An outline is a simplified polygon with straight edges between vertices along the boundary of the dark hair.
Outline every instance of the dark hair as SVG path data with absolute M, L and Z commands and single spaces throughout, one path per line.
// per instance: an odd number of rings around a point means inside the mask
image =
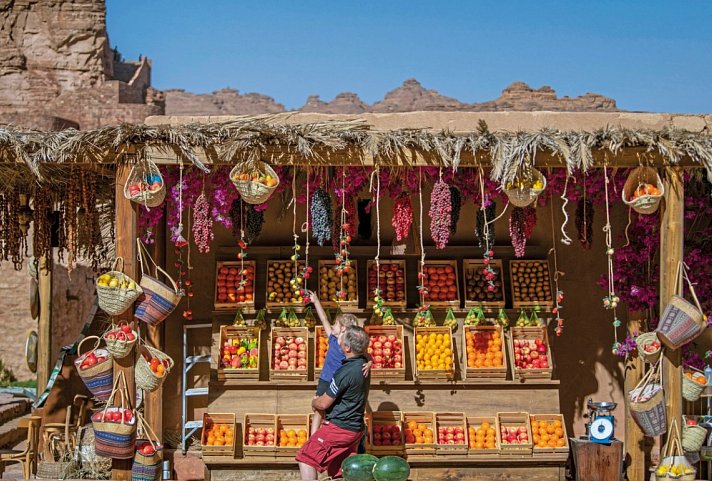
M 343 341 L 345 345 L 351 348 L 351 350 L 354 354 L 361 355 L 366 352 L 369 342 L 369 337 L 365 330 L 358 326 L 348 326 L 345 331 Z

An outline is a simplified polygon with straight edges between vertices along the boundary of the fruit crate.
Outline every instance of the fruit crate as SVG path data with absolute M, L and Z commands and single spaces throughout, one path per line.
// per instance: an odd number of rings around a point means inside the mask
M 220 342 L 218 347 L 219 351 L 217 367 L 217 381 L 236 380 L 259 380 L 260 371 L 259 370 L 259 359 L 261 343 L 260 340 L 260 330 L 254 327 L 232 326 L 221 326 L 220 333 Z M 238 368 L 231 368 L 223 367 L 223 361 L 226 347 L 226 343 L 230 343 L 236 339 L 242 339 L 247 338 L 257 340 L 256 350 L 258 358 L 256 367 Z
M 546 327 L 514 327 L 510 329 L 508 342 L 509 360 L 512 370 L 513 379 L 517 380 L 536 379 L 551 379 L 553 372 L 553 361 Z M 524 340 L 528 341 L 538 339 L 542 339 L 546 346 L 546 353 L 548 361 L 548 368 L 521 368 L 516 366 L 516 350 L 514 346 L 516 340 Z
M 510 274 L 510 284 L 512 295 L 512 305 L 514 309 L 540 307 L 547 310 L 553 308 L 553 302 L 549 264 L 548 260 L 509 260 Z M 533 292 L 529 291 L 533 288 Z
M 232 429 L 233 435 L 233 440 L 235 439 L 236 417 L 235 413 L 203 413 L 203 429 L 201 437 L 201 448 L 203 456 L 234 456 L 235 450 L 235 442 L 231 445 L 208 445 L 208 433 L 211 427 L 215 425 L 226 424 Z
M 464 412 L 445 412 L 443 413 L 435 413 L 436 439 L 436 452 L 438 456 L 444 455 L 447 456 L 456 456 L 467 455 L 468 451 L 468 442 L 466 418 Z M 446 435 L 453 434 L 455 443 L 458 443 L 457 436 L 462 435 L 461 444 L 450 444 L 449 439 L 445 444 L 441 438 L 441 429 L 451 430 L 450 427 L 455 431 Z
M 506 301 L 506 292 L 503 274 L 504 274 L 503 264 L 502 260 L 496 259 L 490 260 L 489 264 L 496 273 L 495 284 L 495 291 L 491 293 L 487 290 L 488 283 L 484 278 L 482 271 L 486 267 L 482 259 L 463 259 L 463 284 L 464 304 L 465 308 L 469 308 L 481 306 L 485 308 L 497 309 L 505 307 Z
M 400 356 L 401 356 L 400 367 L 386 368 L 372 368 L 371 373 L 372 379 L 401 381 L 405 381 L 405 347 L 403 329 L 403 325 L 397 325 L 393 326 L 366 326 L 365 329 L 369 336 L 379 336 L 378 342 L 385 343 L 383 342 L 399 343 L 401 351 Z M 371 348 L 371 344 L 369 344 L 369 349 L 373 349 L 375 352 L 369 352 L 374 358 L 374 363 L 376 359 L 375 348 Z M 380 340 L 381 335 L 385 337 L 385 341 Z M 395 336 L 394 340 L 389 336 Z
M 315 331 L 313 341 L 314 363 L 314 377 L 317 382 L 324 367 L 318 365 L 319 361 L 319 339 L 324 338 L 327 342 L 326 346 L 328 351 L 328 338 L 322 325 L 315 326 Z
M 479 325 L 481 326 L 463 326 L 461 344 L 464 355 L 464 378 L 467 380 L 477 380 L 481 381 L 506 379 L 508 370 L 507 364 L 506 345 L 507 344 L 505 335 L 501 326 Z M 502 356 L 502 366 L 484 366 L 480 367 L 474 366 L 471 367 L 471 355 L 467 348 L 468 342 L 468 332 L 476 337 L 478 333 L 496 333 L 499 337 Z
M 322 306 L 331 308 L 338 307 L 349 310 L 347 308 L 357 309 L 359 301 L 358 296 L 358 273 L 356 260 L 350 260 L 350 272 L 339 277 L 335 270 L 336 264 L 336 260 L 318 260 L 318 278 L 319 282 L 318 291 L 319 298 Z M 347 291 L 348 298 L 344 300 L 339 300 L 334 296 L 330 295 L 330 291 L 334 289 L 338 291 L 342 289 L 341 282 L 343 278 L 343 290 Z M 330 286 L 332 279 L 335 284 Z
M 452 329 L 449 327 L 440 326 L 438 327 L 417 327 L 414 329 L 413 342 L 414 343 L 413 352 L 416 357 L 415 368 L 415 375 L 417 380 L 426 380 L 441 381 L 446 380 L 450 381 L 454 379 L 455 371 L 454 343 L 452 336 Z M 450 344 L 451 356 L 450 354 L 451 364 L 450 368 L 440 369 L 420 369 L 418 366 L 417 357 L 418 353 L 417 348 L 419 335 L 426 336 L 430 336 L 430 334 L 438 334 L 447 335 L 450 340 Z
M 270 362 L 269 366 L 270 368 L 269 374 L 271 380 L 304 381 L 308 380 L 308 366 L 309 354 L 308 349 L 309 341 L 308 330 L 306 327 L 290 328 L 278 328 L 276 327 L 271 330 L 269 342 Z M 288 347 L 291 343 L 286 341 L 291 340 L 297 347 L 302 344 L 307 347 L 303 350 L 297 350 L 294 359 L 300 360 L 298 352 L 304 352 L 304 361 L 303 368 L 296 368 L 290 371 L 288 368 L 282 369 L 275 369 L 275 350 L 276 341 L 281 338 L 285 341 L 283 349 L 294 350 Z M 284 359 L 280 362 L 290 362 Z M 302 342 L 297 342 L 300 337 Z
M 260 414 L 245 414 L 243 422 L 243 453 L 245 457 L 254 456 L 274 456 L 276 453 L 276 437 L 277 435 L 276 414 Z M 250 428 L 259 429 L 263 429 L 267 431 L 271 430 L 271 432 L 274 437 L 274 441 L 272 445 L 261 445 L 248 444 L 249 440 L 249 432 Z
M 214 303 L 214 310 L 236 310 L 240 308 L 254 308 L 255 304 L 254 292 L 256 265 L 255 261 L 244 261 L 245 279 L 245 285 L 240 287 L 239 283 L 242 277 L 241 272 L 243 266 L 240 261 L 219 261 L 216 265 L 216 273 Z
M 394 286 L 403 286 L 395 290 L 395 296 L 392 300 L 388 300 L 384 294 L 384 305 L 390 307 L 403 308 L 407 307 L 406 260 L 397 260 L 379 260 L 382 274 L 381 278 L 380 287 L 382 291 L 387 292 L 389 285 Z M 367 281 L 367 307 L 370 308 L 375 304 L 373 300 L 375 296 L 373 292 L 376 287 L 376 278 L 373 274 L 375 267 L 375 260 L 368 260 L 366 277 Z
M 369 432 L 370 448 L 370 453 L 376 455 L 404 455 L 404 444 L 402 424 L 402 416 L 400 411 L 375 411 L 370 414 Z M 397 440 L 398 444 L 382 445 L 376 445 L 379 441 L 373 436 L 382 432 L 380 427 L 393 425 L 398 426 L 398 432 L 392 441 Z
M 297 271 L 295 274 L 295 262 L 291 260 L 268 260 L 267 264 L 266 283 L 266 303 L 265 305 L 267 309 L 277 309 L 285 307 L 304 307 L 304 304 L 295 297 L 290 284 L 290 280 L 301 274 L 302 271 L 306 265 L 304 261 L 298 261 Z M 281 299 L 275 294 L 278 290 L 284 297 Z
M 532 431 L 533 455 L 551 453 L 569 453 L 569 447 L 568 438 L 564 419 L 562 414 L 530 414 L 530 422 Z M 537 442 L 537 436 L 541 437 L 542 433 L 535 428 L 535 423 L 540 423 L 544 421 L 548 425 L 556 423 L 556 429 L 560 429 L 559 433 L 555 430 L 554 434 L 559 439 L 563 440 L 563 446 L 558 445 L 554 446 L 539 447 Z M 552 435 L 547 429 L 547 435 Z M 543 429 L 540 425 L 538 429 Z
M 533 449 L 531 428 L 530 423 L 529 414 L 525 412 L 502 412 L 497 414 L 497 443 L 499 447 L 500 455 L 531 455 Z M 502 438 L 502 428 L 510 428 L 512 427 L 519 428 L 524 426 L 529 441 L 522 444 L 504 444 Z
M 434 455 L 436 450 L 435 435 L 436 434 L 434 412 L 403 412 L 402 417 L 405 442 L 405 452 L 407 456 Z M 425 442 L 421 427 L 430 431 L 432 442 Z M 421 438 L 422 443 L 417 442 L 417 438 Z M 420 436 L 414 433 L 416 430 Z
M 459 308 L 460 304 L 460 299 L 458 275 L 458 262 L 455 260 L 432 260 L 425 262 L 424 269 L 426 276 L 424 282 L 429 291 L 427 295 L 423 297 L 423 303 L 435 308 L 446 308 L 448 307 Z M 448 294 L 452 294 L 454 298 L 445 299 L 437 297 L 443 293 L 442 288 L 448 288 Z M 439 291 L 435 293 L 435 288 Z
M 303 442 L 308 439 L 310 431 L 310 424 L 311 414 L 283 414 L 276 416 L 276 428 L 277 438 L 276 457 L 289 457 L 293 458 L 301 446 L 282 446 L 281 439 L 282 431 L 294 431 L 296 435 L 296 439 L 300 441 L 300 432 L 304 432 Z
M 481 417 L 474 416 L 470 417 L 467 417 L 468 435 L 468 457 L 476 457 L 486 455 L 495 455 L 499 453 L 499 447 L 497 439 L 497 432 L 499 431 L 496 417 Z M 489 423 L 490 429 L 494 429 L 494 448 L 488 448 L 485 443 L 482 448 L 476 447 L 475 443 L 478 442 L 477 430 L 482 427 L 483 423 Z M 485 441 L 487 435 L 485 433 Z

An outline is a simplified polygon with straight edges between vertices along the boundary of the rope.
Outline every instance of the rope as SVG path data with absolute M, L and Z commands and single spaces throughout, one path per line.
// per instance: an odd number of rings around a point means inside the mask
M 426 280 L 424 272 L 425 260 L 426 257 L 424 248 L 423 235 L 424 231 L 423 226 L 423 208 L 422 167 L 419 171 L 419 228 L 420 232 L 419 239 L 420 243 L 421 257 L 419 265 L 420 285 L 425 286 L 425 282 Z M 420 292 L 421 305 L 424 304 L 424 294 Z M 441 171 L 440 175 L 442 175 Z
M 604 165 L 604 178 L 605 200 L 606 223 L 603 229 L 606 239 L 607 250 L 606 251 L 608 267 L 608 296 L 604 301 L 604 307 L 608 308 L 613 310 L 614 318 L 613 324 L 614 328 L 614 337 L 615 339 L 614 350 L 618 347 L 619 343 L 618 338 L 618 328 L 621 322 L 618 320 L 616 310 L 618 302 L 618 298 L 615 294 L 613 258 L 614 250 L 612 247 L 612 232 L 610 220 L 609 189 L 609 181 L 607 167 L 607 161 Z
M 558 271 L 558 252 L 556 248 L 556 233 L 554 225 L 554 216 L 553 193 L 552 193 L 550 201 L 550 210 L 552 239 L 552 248 L 554 268 L 555 299 L 556 317 L 557 324 L 555 331 L 557 335 L 561 335 L 563 328 L 563 320 L 560 315 L 561 306 L 559 299 L 560 299 L 559 276 L 563 276 L 565 273 Z M 551 175 L 551 171 L 549 168 L 549 175 Z M 563 225 L 562 227 L 562 233 L 563 231 Z M 569 238 L 569 244 L 571 241 Z M 566 187 L 564 189 L 565 192 Z
M 569 202 L 568 198 L 566 196 L 569 179 L 568 172 L 567 175 L 563 192 L 560 198 L 563 202 L 562 207 L 562 212 L 564 216 L 564 221 L 561 227 L 561 231 L 562 235 L 561 242 L 566 245 L 571 245 L 572 240 L 567 234 L 565 228 L 569 221 L 569 217 L 567 212 L 566 207 Z
M 309 248 L 310 244 L 309 240 L 310 208 L 310 194 L 309 175 L 310 171 L 309 166 L 307 166 L 306 175 L 306 220 L 304 226 L 302 230 L 305 234 L 306 238 L 305 243 L 305 273 L 309 263 Z M 305 292 L 307 289 L 307 280 L 306 276 L 303 276 L 303 288 Z M 299 264 L 297 260 L 295 269 L 298 271 Z

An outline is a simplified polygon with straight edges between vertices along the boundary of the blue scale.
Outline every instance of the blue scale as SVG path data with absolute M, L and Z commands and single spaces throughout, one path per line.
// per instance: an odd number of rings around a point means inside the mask
M 614 432 L 615 420 L 612 411 L 617 407 L 617 403 L 611 402 L 594 402 L 589 398 L 588 405 L 588 411 L 589 423 L 586 425 L 587 429 L 587 437 L 591 442 L 603 444 L 610 444 L 614 437 Z

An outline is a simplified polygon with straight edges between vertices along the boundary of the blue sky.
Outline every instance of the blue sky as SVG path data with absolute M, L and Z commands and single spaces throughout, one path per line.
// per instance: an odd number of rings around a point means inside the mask
M 468 103 L 495 99 L 504 87 L 519 79 L 535 87 L 550 85 L 561 95 L 575 96 L 591 91 L 615 98 L 620 108 L 627 110 L 696 113 L 712 113 L 712 2 L 704 0 L 672 1 L 478 1 L 370 0 L 346 2 L 323 1 L 153 0 L 107 0 L 109 40 L 130 60 L 146 54 L 153 62 L 153 83 L 159 89 L 180 88 L 201 94 L 227 87 L 270 95 L 290 109 L 302 106 L 308 95 L 319 94 L 325 101 L 342 91 L 353 91 L 370 104 L 409 78 L 415 77 L 426 87 Z

